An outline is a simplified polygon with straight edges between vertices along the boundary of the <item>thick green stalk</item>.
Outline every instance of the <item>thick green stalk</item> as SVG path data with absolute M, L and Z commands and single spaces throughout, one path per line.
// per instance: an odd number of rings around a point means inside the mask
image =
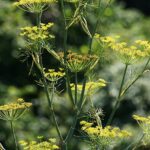
M 73 135 L 75 128 L 77 122 L 78 116 L 80 113 L 81 112 L 77 112 L 75 116 L 72 124 L 66 137 L 65 142 L 67 146 L 68 143 L 71 139 Z
M 67 67 L 65 70 L 66 74 L 66 80 L 67 84 L 66 82 L 67 86 L 67 91 L 69 95 L 71 101 L 74 107 L 75 105 L 75 101 L 73 97 L 70 85 L 70 79 Z
M 70 129 L 68 133 L 65 141 L 67 142 L 68 140 L 69 142 L 72 136 L 77 122 L 78 116 L 80 113 L 82 109 L 82 105 L 83 103 L 85 90 L 86 82 L 86 77 L 85 80 L 84 79 L 82 90 L 80 99 L 77 106 L 78 109 L 74 118 L 73 124 Z M 90 42 L 89 45 L 90 49 L 89 47 L 89 54 L 91 51 L 92 43 L 94 36 L 98 23 L 95 24 L 97 24 L 94 30 L 95 30 L 93 33 L 93 37 L 92 37 Z M 76 84 L 75 86 L 77 86 Z
M 70 78 L 68 72 L 68 70 L 66 66 L 67 52 L 67 35 L 68 29 L 66 28 L 67 24 L 66 21 L 64 9 L 64 4 L 63 0 L 60 0 L 61 11 L 63 16 L 64 36 L 63 46 L 64 50 L 64 56 L 65 70 L 66 74 L 67 90 L 69 95 L 71 100 L 72 100 L 73 104 L 75 105 L 75 102 L 73 98 L 71 89 L 70 84 Z M 78 115 L 76 114 L 74 118 L 73 124 L 72 124 L 70 129 L 66 137 L 64 142 L 65 144 L 64 143 L 63 149 L 65 150 L 69 149 L 67 147 L 67 145 L 71 138 L 73 134 L 75 126 L 76 126 L 77 118 Z M 77 108 L 75 106 L 75 110 L 75 112 Z
M 77 90 L 78 81 L 77 72 L 75 72 L 75 106 L 77 103 L 77 93 L 78 95 Z
M 83 83 L 83 85 L 81 95 L 80 100 L 77 107 L 77 110 L 75 110 L 76 112 L 76 114 L 75 114 L 73 122 L 71 127 L 70 128 L 70 129 L 66 137 L 65 142 L 66 143 L 68 143 L 71 139 L 73 135 L 75 128 L 78 118 L 79 114 L 80 115 L 82 108 L 82 104 L 84 97 L 85 88 L 86 84 L 86 78 Z
M 73 134 L 77 121 L 78 116 L 80 113 L 82 108 L 82 104 L 83 102 L 85 89 L 86 83 L 86 78 L 83 83 L 83 86 L 81 95 L 80 99 L 78 103 L 78 110 L 75 111 L 77 111 L 75 116 L 74 119 L 73 123 L 69 131 L 65 140 L 66 145 L 65 146 L 67 146 L 67 144 L 70 140 Z M 66 51 L 67 53 L 66 48 L 67 38 L 66 34 L 67 36 L 66 22 L 64 10 L 64 7 L 63 0 L 60 0 L 62 15 L 63 13 L 64 25 L 65 36 L 64 39 L 64 55 L 65 53 L 64 58 L 65 62 L 66 60 Z M 96 24 L 96 26 L 93 33 L 93 37 L 92 37 L 89 45 L 90 49 L 89 47 L 89 53 L 91 53 L 91 50 L 93 38 L 97 27 L 99 22 L 99 18 L 98 21 Z M 76 88 L 77 90 L 77 86 L 76 84 Z M 75 93 L 75 97 L 77 97 L 76 95 Z M 76 99 L 75 102 L 76 104 Z M 67 149 L 66 147 L 64 148 Z M 68 77 L 68 74 L 67 75 Z
M 66 61 L 67 57 L 67 43 L 68 29 L 66 28 L 67 24 L 65 14 L 64 1 L 62 0 L 60 0 L 61 11 L 62 13 L 63 19 L 63 23 L 64 35 L 63 33 L 64 37 L 63 42 L 64 58 L 64 62 L 65 66 L 64 64 L 66 76 L 67 87 L 67 91 L 69 95 L 71 101 L 74 106 L 75 104 L 72 93 L 70 85 L 70 79 L 67 67 L 66 68 L 66 63 L 67 59 Z
M 87 82 L 86 76 L 83 82 L 83 85 L 81 94 L 80 99 L 78 103 L 78 107 L 81 112 L 82 106 L 83 108 L 84 96 L 86 84 L 86 80 Z
M 41 22 L 42 12 L 38 12 L 40 13 L 37 13 L 37 26 L 40 27 Z
M 110 125 L 112 123 L 113 119 L 114 116 L 117 110 L 121 100 L 121 95 L 123 87 L 125 81 L 125 77 L 127 72 L 128 65 L 126 63 L 125 67 L 122 79 L 119 91 L 118 97 L 117 97 L 115 105 L 108 120 L 107 125 Z
M 13 121 L 10 121 L 10 124 L 13 137 L 15 145 L 16 150 L 19 150 L 16 137 L 15 131 L 13 123 Z

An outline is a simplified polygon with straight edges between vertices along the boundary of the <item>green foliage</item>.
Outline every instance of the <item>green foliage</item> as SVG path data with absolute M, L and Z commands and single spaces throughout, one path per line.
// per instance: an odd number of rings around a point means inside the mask
M 18 139 L 26 139 L 33 140 L 40 134 L 46 137 L 56 137 L 57 133 L 52 121 L 49 121 L 49 118 L 53 119 L 52 115 L 50 116 L 45 94 L 43 88 L 45 81 L 39 79 L 40 73 L 44 70 L 43 66 L 38 66 L 36 69 L 36 64 L 38 64 L 41 53 L 35 54 L 32 50 L 33 46 L 27 58 L 28 70 L 26 69 L 26 65 L 22 64 L 16 59 L 20 53 L 24 52 L 27 47 L 25 45 L 26 41 L 21 37 L 19 35 L 19 28 L 27 26 L 31 24 L 27 19 L 28 18 L 33 24 L 36 17 L 32 14 L 27 13 L 25 14 L 14 7 L 12 7 L 12 2 L 0 0 L 0 66 L 1 70 L 0 81 L 0 104 L 6 103 L 11 101 L 17 97 L 23 97 L 33 102 L 33 107 L 29 113 L 25 115 L 22 120 L 18 120 L 16 126 Z M 99 6 L 98 0 L 93 3 L 92 2 L 88 4 L 84 0 L 81 3 L 69 1 L 65 1 L 65 11 L 67 24 L 66 28 L 68 29 L 67 48 L 87 55 L 89 49 L 89 37 L 93 36 L 95 25 L 100 10 L 99 24 L 97 27 L 96 32 L 103 36 L 108 35 L 119 35 L 124 39 L 131 42 L 138 39 L 146 39 L 150 37 L 149 26 L 150 19 L 143 16 L 140 12 L 133 10 L 125 10 L 123 6 L 114 1 L 108 8 L 108 1 L 103 0 Z M 94 38 L 91 51 L 100 57 L 100 60 L 96 68 L 87 75 L 90 81 L 97 81 L 98 77 L 103 78 L 107 81 L 108 86 L 103 89 L 85 102 L 86 106 L 83 110 L 83 112 L 89 111 L 92 105 L 88 103 L 92 99 L 94 107 L 101 107 L 104 111 L 103 123 L 105 124 L 113 106 L 113 99 L 117 98 L 119 83 L 120 83 L 123 65 L 115 59 L 111 51 L 105 51 Z M 149 82 L 149 78 L 144 69 L 144 72 L 140 69 L 144 67 L 140 63 L 129 67 L 126 73 L 124 88 L 128 87 L 138 76 L 142 71 L 145 76 L 136 83 L 135 86 L 128 91 L 126 96 L 122 97 L 122 102 L 115 117 L 114 124 L 127 128 L 127 125 L 133 132 L 134 123 L 130 117 L 134 112 L 145 114 L 149 113 Z M 44 57 L 44 67 L 49 68 L 59 68 L 61 62 L 57 62 L 57 58 L 52 58 L 51 55 L 56 56 L 53 50 L 53 48 L 56 52 L 64 49 L 63 43 L 62 41 L 64 36 L 63 19 L 62 13 L 55 4 L 43 13 L 42 20 L 45 23 L 50 22 L 54 20 L 55 24 L 52 30 L 53 34 L 56 35 L 55 41 L 51 43 L 44 45 L 43 41 L 38 42 L 46 47 L 45 48 L 49 47 L 49 50 L 43 50 L 42 53 Z M 60 130 L 61 130 L 63 136 L 65 136 L 70 125 L 73 121 L 74 109 L 71 102 L 68 98 L 65 87 L 64 78 L 59 78 L 58 82 L 55 86 L 54 91 L 50 88 L 53 88 L 49 81 L 45 80 L 48 84 L 50 93 L 54 92 L 51 96 L 54 98 L 53 103 Z M 12 149 L 13 145 L 9 129 L 9 125 L 2 122 L 0 125 L 0 140 L 6 149 Z M 69 144 L 69 149 L 81 149 L 86 145 L 83 140 L 79 140 L 80 133 L 78 131 L 80 127 L 77 122 L 75 133 L 75 135 Z M 75 79 L 73 79 L 75 75 L 69 72 L 72 82 L 76 82 L 77 79 L 80 84 L 83 79 L 84 71 L 78 73 Z M 122 149 L 133 143 L 127 140 L 118 145 L 113 149 Z M 29 70 L 33 75 L 30 80 L 27 79 Z M 73 99 L 78 97 L 76 92 L 74 93 Z M 32 83 L 36 83 L 40 86 L 33 86 Z M 135 136 L 131 140 L 136 143 Z M 50 110 L 54 109 L 50 103 Z M 75 92 L 77 87 L 73 86 Z M 134 132 L 137 134 L 138 129 Z M 127 79 L 131 79 L 127 83 Z M 22 50 L 18 51 L 20 47 Z M 84 116 L 80 115 L 79 118 Z M 6 142 L 5 139 L 9 139 Z M 38 48 L 39 44 L 36 45 Z

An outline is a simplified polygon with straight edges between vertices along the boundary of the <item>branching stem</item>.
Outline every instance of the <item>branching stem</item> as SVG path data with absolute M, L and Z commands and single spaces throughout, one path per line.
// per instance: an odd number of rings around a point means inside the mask
M 121 96 L 123 96 L 135 82 L 141 77 L 147 68 L 148 65 L 150 61 L 150 58 L 149 58 L 146 63 L 140 74 L 138 75 L 137 76 L 130 84 L 129 86 L 122 91 Z
M 48 102 L 50 110 L 52 114 L 52 116 L 55 126 L 57 133 L 60 139 L 61 143 L 63 143 L 63 138 L 60 131 L 56 118 L 54 111 L 53 105 L 52 103 L 54 92 L 54 87 L 55 89 L 54 84 L 52 88 L 51 97 L 49 93 L 50 93 L 48 85 L 46 79 L 44 75 L 43 65 L 42 58 L 42 51 L 41 53 L 42 48 L 40 44 L 38 47 L 39 50 L 38 59 L 37 61 L 37 57 L 33 58 L 37 67 L 39 70 L 41 74 L 43 82 L 44 87 Z M 37 18 L 37 23 L 38 27 L 40 27 L 42 12 L 40 13 L 38 13 Z
M 115 105 L 108 120 L 107 125 L 110 125 L 112 122 L 115 114 L 117 110 L 119 105 L 120 105 L 121 99 L 121 95 L 123 87 L 125 81 L 125 77 L 127 72 L 128 66 L 128 64 L 126 64 L 125 67 L 122 79 L 119 91 L 118 97 L 117 97 Z

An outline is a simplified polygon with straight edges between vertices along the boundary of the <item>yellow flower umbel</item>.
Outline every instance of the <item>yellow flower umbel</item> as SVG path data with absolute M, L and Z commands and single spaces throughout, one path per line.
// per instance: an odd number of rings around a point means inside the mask
M 125 42 L 118 42 L 119 36 L 111 37 L 112 36 L 107 36 L 103 37 L 98 34 L 96 34 L 95 37 L 95 39 L 97 39 L 103 47 L 112 49 L 116 56 L 118 56 L 120 58 L 122 62 L 128 65 L 132 64 L 140 60 L 149 56 L 150 56 L 150 42 L 146 41 L 139 40 L 135 41 L 132 45 L 130 45 Z
M 31 27 L 27 26 L 28 27 L 21 28 L 21 32 L 20 35 L 24 37 L 29 43 L 34 43 L 39 42 L 46 41 L 50 39 L 54 38 L 54 35 L 51 35 L 49 32 L 49 30 L 54 24 L 50 22 L 51 23 L 46 24 L 42 23 L 41 22 L 40 27 L 36 26 Z
M 90 54 L 85 55 L 79 54 L 69 51 L 68 52 L 66 60 L 67 67 L 69 68 L 71 72 L 77 72 L 75 73 L 86 70 L 87 68 L 87 72 L 88 71 L 94 67 L 97 63 L 99 59 L 96 55 L 88 55 Z M 59 59 L 63 65 L 65 63 L 64 58 L 64 54 L 65 53 L 62 52 L 58 53 L 59 57 Z
M 150 116 L 146 117 L 141 116 L 137 115 L 133 115 L 133 119 L 135 119 L 136 120 L 138 124 L 141 128 L 144 134 L 144 136 L 143 141 L 145 145 L 148 144 L 150 144 L 149 140 L 150 138 Z
M 95 126 L 94 128 L 93 123 L 91 123 L 86 121 L 82 121 L 79 123 L 83 126 L 82 127 L 81 129 L 86 133 L 89 138 L 91 142 L 91 146 L 96 147 L 98 146 L 100 150 L 101 149 L 105 150 L 107 149 L 118 140 L 119 140 L 130 137 L 131 135 L 132 134 L 125 130 L 120 130 L 119 128 L 115 127 L 114 128 L 110 126 L 107 126 L 103 128 L 102 126 Z
M 20 144 L 23 148 L 23 150 L 58 150 L 59 148 L 56 144 L 56 140 L 54 139 L 50 139 L 47 141 L 41 141 L 41 140 L 40 138 L 40 142 L 36 141 L 32 141 L 28 142 L 23 140 L 19 142 Z
M 106 81 L 103 79 L 99 79 L 98 81 L 94 82 L 90 81 L 92 82 L 87 82 L 85 88 L 85 95 L 92 95 L 93 94 L 99 89 L 106 86 Z M 77 87 L 78 92 L 81 93 L 83 86 L 83 85 L 78 84 Z M 71 83 L 73 84 L 70 85 L 73 92 L 75 89 L 75 84 Z
M 24 113 L 28 108 L 32 106 L 32 103 L 26 102 L 24 102 L 24 100 L 20 98 L 15 101 L 17 102 L 7 104 L 5 105 L 0 106 L 0 119 L 9 121 L 13 121 L 19 119 Z
M 44 75 L 46 78 L 48 80 L 52 82 L 56 82 L 65 75 L 65 74 L 62 68 L 59 68 L 59 71 L 55 71 L 55 69 L 48 69 L 48 70 L 46 73 L 44 70 Z
M 50 4 L 57 2 L 56 0 L 19 0 L 19 1 L 14 3 L 14 6 L 16 6 L 26 11 L 33 13 L 39 13 L 43 11 L 48 8 Z

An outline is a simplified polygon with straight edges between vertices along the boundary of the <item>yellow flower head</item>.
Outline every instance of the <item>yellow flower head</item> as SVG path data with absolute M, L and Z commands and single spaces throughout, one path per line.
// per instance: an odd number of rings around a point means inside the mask
M 84 71 L 85 69 L 89 70 L 93 68 L 97 63 L 99 59 L 96 55 L 88 55 L 90 54 L 84 55 L 75 53 L 71 51 L 68 51 L 67 58 L 67 66 L 70 70 L 72 72 L 77 72 Z M 65 53 L 61 52 L 59 54 L 58 52 L 59 58 L 59 59 L 63 64 L 65 63 L 64 60 L 64 54 Z
M 16 6 L 26 11 L 28 11 L 32 13 L 37 13 L 41 12 L 46 9 L 48 8 L 51 3 L 58 2 L 55 0 L 19 0 L 19 1 L 14 3 L 14 6 Z
M 44 70 L 44 73 L 45 77 L 50 81 L 52 82 L 56 82 L 65 75 L 65 74 L 62 68 L 59 68 L 59 71 L 55 71 L 55 69 L 47 69 L 49 70 L 45 72 Z
M 115 55 L 119 57 L 119 60 L 120 58 L 122 62 L 129 65 L 134 63 L 146 57 L 150 56 L 150 42 L 146 41 L 139 40 L 135 41 L 132 45 L 127 44 L 129 43 L 123 42 L 119 42 L 119 40 L 117 40 L 121 37 L 117 36 L 114 37 L 108 36 L 103 37 L 98 34 L 96 34 L 95 36 L 95 40 L 96 39 L 100 42 L 103 47 L 112 49 Z
M 133 115 L 133 119 L 134 119 L 139 122 L 148 123 L 150 123 L 150 116 L 146 117 L 141 116 L 137 115 Z
M 149 128 L 150 131 L 150 116 L 146 117 L 141 116 L 137 115 L 133 115 L 133 117 L 132 115 L 133 119 L 135 119 L 138 123 L 140 126 L 140 128 L 141 126 L 144 131 L 147 130 L 146 127 Z
M 85 90 L 85 94 L 88 95 L 92 95 L 93 94 L 99 89 L 106 86 L 106 81 L 104 79 L 100 79 L 95 82 L 93 82 L 91 81 L 86 83 Z M 81 93 L 83 86 L 84 85 L 78 84 L 77 87 L 77 91 L 78 89 L 79 93 Z M 73 92 L 75 89 L 75 84 L 71 83 L 70 85 Z
M 93 135 L 95 136 L 102 137 L 106 138 L 104 137 L 113 138 L 120 138 L 127 137 L 131 136 L 131 133 L 130 133 L 125 130 L 119 130 L 121 129 L 114 127 L 116 128 L 114 128 L 110 126 L 106 126 L 104 129 L 102 126 L 98 126 L 92 127 L 93 123 L 88 122 L 84 121 L 82 121 L 79 123 L 83 126 L 82 127 L 81 129 L 85 131 L 89 136 Z
M 20 144 L 23 148 L 23 150 L 58 150 L 59 148 L 56 144 L 56 140 L 54 139 L 50 139 L 47 141 L 39 141 L 41 142 L 35 141 L 28 141 L 30 142 L 22 140 L 19 142 Z
M 137 115 L 133 115 L 132 117 L 134 117 L 132 118 L 136 120 L 138 124 L 141 128 L 142 129 L 145 136 L 144 135 L 143 141 L 145 145 L 148 144 L 149 144 L 150 134 L 150 116 L 146 117 L 141 116 Z
M 36 26 L 31 27 L 27 26 L 28 27 L 21 28 L 21 32 L 20 35 L 24 37 L 24 39 L 25 37 L 27 41 L 32 42 L 39 42 L 44 41 L 55 37 L 49 33 L 49 30 L 54 24 L 50 22 L 51 23 L 46 24 L 42 23 L 41 22 L 40 27 Z
M 108 149 L 108 146 L 112 144 L 118 139 L 122 139 L 127 138 L 131 136 L 131 132 L 130 134 L 128 131 L 124 130 L 120 130 L 120 129 L 116 127 L 114 128 L 110 126 L 107 126 L 103 128 L 102 126 L 93 126 L 93 123 L 92 123 L 85 121 L 81 121 L 80 124 L 82 125 L 81 130 L 83 130 L 88 136 L 91 140 L 92 142 L 99 143 L 99 147 L 104 147 L 105 145 Z
M 16 120 L 21 117 L 24 112 L 30 107 L 32 106 L 32 103 L 27 102 L 23 102 L 25 101 L 21 98 L 18 98 L 16 102 L 3 105 L 0 106 L 0 119 L 7 120 Z

